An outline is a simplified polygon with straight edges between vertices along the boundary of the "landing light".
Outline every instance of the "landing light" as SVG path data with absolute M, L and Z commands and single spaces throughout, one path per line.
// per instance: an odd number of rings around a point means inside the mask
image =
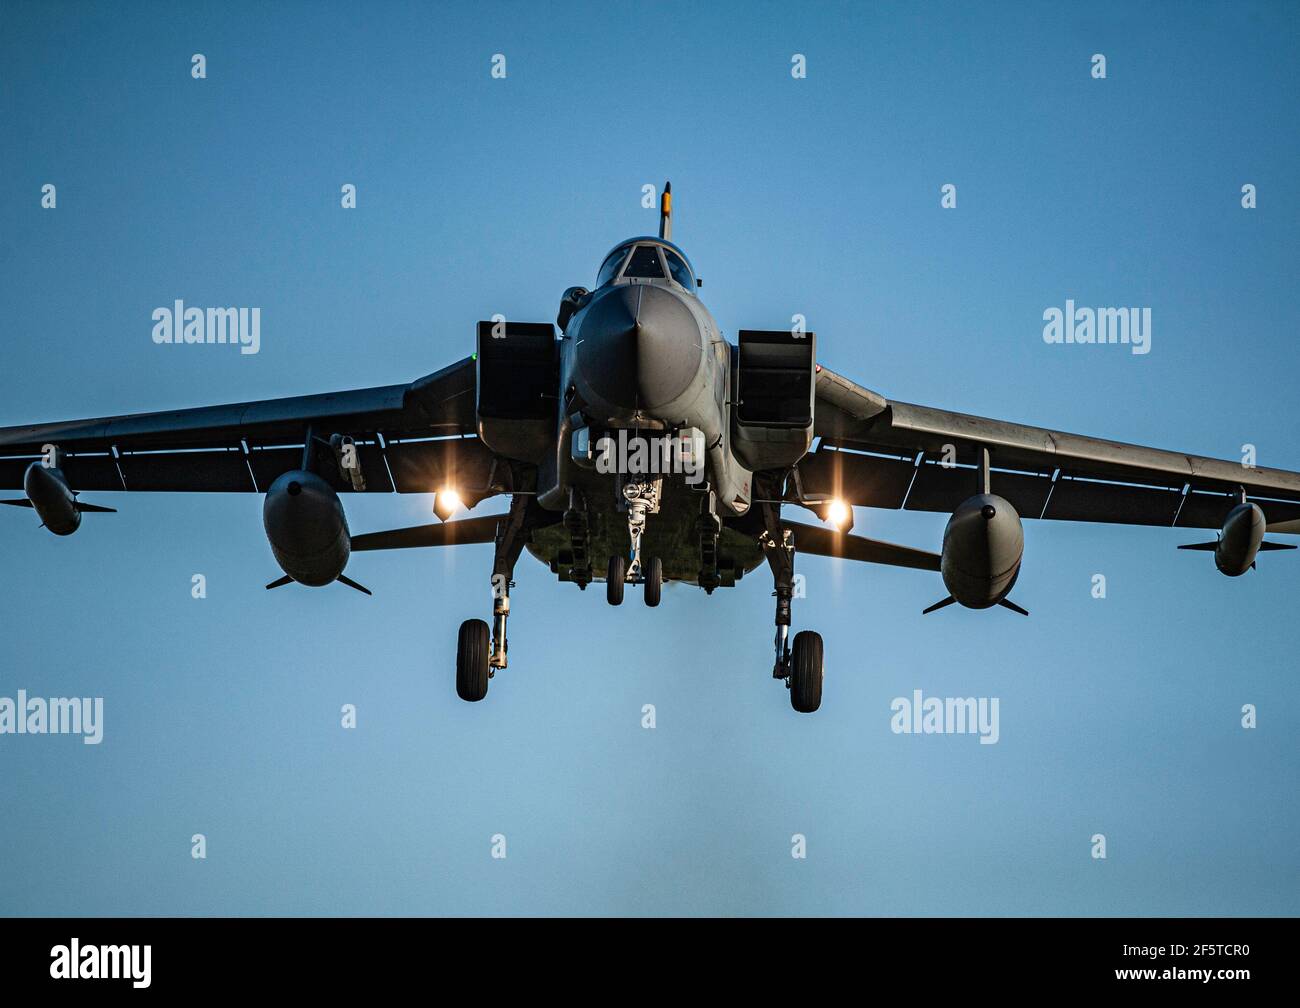
M 434 497 L 433 510 L 440 520 L 445 521 L 462 506 L 461 498 L 454 488 L 445 488 L 437 491 Z
M 827 510 L 827 521 L 840 531 L 845 531 L 852 521 L 852 511 L 844 501 L 837 499 L 830 501 Z

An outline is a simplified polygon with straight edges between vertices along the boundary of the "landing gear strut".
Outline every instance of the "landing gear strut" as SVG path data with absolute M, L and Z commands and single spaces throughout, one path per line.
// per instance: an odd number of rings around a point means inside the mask
M 790 672 L 791 653 L 787 641 L 791 618 L 791 610 L 792 588 L 778 586 L 774 593 L 777 600 L 775 621 L 776 625 L 775 650 L 775 661 L 773 671 L 773 678 L 788 679 Z
M 509 590 L 514 584 L 507 579 L 500 584 L 494 583 L 494 596 L 491 657 L 489 662 L 492 670 L 507 668 L 507 650 L 506 625 L 510 609 Z
M 627 503 L 629 537 L 631 541 L 632 558 L 626 575 L 634 582 L 640 580 L 642 574 L 641 541 L 645 528 L 647 516 L 658 512 L 661 480 L 643 481 L 627 481 L 622 488 L 623 495 Z

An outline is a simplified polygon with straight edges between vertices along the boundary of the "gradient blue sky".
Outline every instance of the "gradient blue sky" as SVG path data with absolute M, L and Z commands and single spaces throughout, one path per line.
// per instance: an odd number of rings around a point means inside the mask
M 1291 4 L 738 5 L 50 4 L 0 3 L 0 289 L 5 316 L 0 425 L 205 404 L 406 381 L 468 354 L 478 318 L 552 319 L 563 288 L 592 282 L 601 255 L 621 237 L 655 229 L 639 187 L 673 179 L 677 237 L 706 281 L 703 294 L 724 330 L 783 327 L 805 313 L 825 363 L 886 396 L 1232 459 L 1253 442 L 1261 464 L 1300 470 L 1297 319 L 1298 10 Z M 1296 555 L 1266 555 L 1258 572 L 1230 582 L 1203 555 L 1174 552 L 1192 532 L 1031 522 L 1016 598 L 1034 614 L 919 610 L 943 594 L 937 575 L 808 559 L 795 625 L 825 635 L 828 667 L 823 710 L 799 717 L 770 677 L 771 587 L 763 572 L 711 597 L 678 586 L 651 612 L 633 591 L 620 610 L 522 561 L 513 601 L 511 666 L 478 706 L 456 700 L 452 669 L 457 624 L 489 612 L 490 546 L 357 556 L 347 572 L 376 590 L 371 600 L 343 588 L 262 590 L 278 573 L 262 536 L 256 495 L 94 495 L 122 513 L 90 517 L 70 540 L 38 532 L 30 512 L 3 513 L 1 694 L 104 696 L 105 742 L 0 735 L 0 914 L 1293 914 L 1300 910 L 1300 686 L 1296 673 Z M 150 311 L 173 301 L 263 306 L 262 353 L 152 344 Z M 1065 301 L 1153 308 L 1153 352 L 1043 344 L 1041 313 Z M 1000 697 L 1001 742 L 891 734 L 889 701 L 919 687 L 929 695 Z M 347 502 L 354 532 L 428 520 L 429 498 L 374 495 Z M 858 531 L 937 549 L 944 516 L 859 511 Z M 939 186 L 958 185 L 958 209 L 940 210 Z M 1093 832 L 1109 837 L 1106 862 L 1088 856 Z M 344 182 L 359 186 L 357 210 L 338 208 Z M 39 209 L 43 183 L 58 185 L 58 210 Z M 208 860 L 190 859 L 192 833 L 207 834 Z M 1239 727 L 1241 704 L 1258 705 L 1259 728 Z M 339 728 L 341 704 L 357 704 L 359 727 Z M 790 858 L 791 834 L 808 836 L 808 860 Z M 1107 55 L 1108 80 L 1089 77 L 1092 53 Z M 1258 210 L 1240 208 L 1242 184 L 1258 185 Z M 208 79 L 190 79 L 193 52 L 207 55 Z M 208 599 L 190 598 L 192 573 L 207 575 Z M 640 728 L 642 704 L 657 704 L 658 728 Z M 496 832 L 508 836 L 508 859 L 488 857 Z M 790 78 L 794 52 L 807 55 L 808 79 Z M 508 78 L 489 78 L 495 52 L 507 54 Z M 1107 575 L 1108 598 L 1090 597 L 1092 574 Z

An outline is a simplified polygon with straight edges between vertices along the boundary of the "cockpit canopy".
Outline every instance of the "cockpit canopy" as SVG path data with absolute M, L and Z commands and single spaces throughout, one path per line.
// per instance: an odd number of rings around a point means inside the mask
M 689 263 L 680 249 L 665 240 L 647 237 L 631 239 L 621 243 L 605 258 L 598 275 L 597 288 L 624 279 L 673 280 L 689 293 L 695 294 L 696 281 Z

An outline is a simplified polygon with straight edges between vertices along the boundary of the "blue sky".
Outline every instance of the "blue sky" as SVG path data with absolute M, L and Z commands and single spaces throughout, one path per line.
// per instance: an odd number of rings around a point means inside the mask
M 620 238 L 655 229 L 640 186 L 673 179 L 677 238 L 706 282 L 702 294 L 724 330 L 784 327 L 805 313 L 825 364 L 893 398 L 1235 460 L 1250 442 L 1261 464 L 1297 470 L 1295 298 L 1299 252 L 1296 7 L 1284 4 L 730 5 L 353 4 L 5 4 L 0 42 L 0 288 L 5 315 L 0 425 L 189 406 L 408 381 L 469 353 L 478 318 L 552 319 L 564 287 L 592 282 L 601 257 Z M 826 637 L 827 679 L 822 711 L 799 717 L 770 677 L 771 584 L 762 571 L 714 596 L 670 586 L 656 611 L 557 583 L 542 565 L 521 561 L 513 600 L 511 665 L 477 706 L 456 700 L 451 673 L 457 624 L 489 613 L 490 546 L 356 556 L 347 572 L 376 591 L 262 589 L 276 575 L 254 495 L 94 495 L 121 513 L 92 517 L 68 540 L 38 532 L 29 512 L 0 514 L 4 627 L 0 695 L 104 696 L 105 741 L 0 735 L 0 914 L 1296 914 L 1300 901 L 1294 555 L 1265 555 L 1257 572 L 1231 581 L 1177 546 L 1194 532 L 1029 522 L 1017 600 L 1034 613 L 919 611 L 943 594 L 937 575 L 807 558 L 795 622 Z M 263 307 L 262 352 L 152 344 L 150 312 L 174 301 Z M 1080 304 L 1152 307 L 1153 351 L 1045 345 L 1041 313 L 1070 297 Z M 1001 741 L 891 734 L 889 701 L 912 694 L 1000 697 Z M 429 498 L 373 495 L 347 503 L 354 532 L 428 521 Z M 859 511 L 857 531 L 937 550 L 944 516 Z M 338 207 L 343 183 L 358 186 L 357 210 Z M 206 834 L 208 859 L 190 858 L 191 834 Z M 940 209 L 942 184 L 957 185 L 958 208 Z M 58 209 L 39 207 L 43 184 L 57 185 Z M 190 78 L 191 54 L 207 56 L 207 79 Z M 191 574 L 207 576 L 208 598 L 191 599 Z M 1090 77 L 1091 54 L 1106 54 L 1107 79 Z M 1258 707 L 1258 729 L 1239 726 L 1244 703 Z M 358 728 L 339 727 L 344 703 L 357 705 Z M 1241 209 L 1244 183 L 1257 185 L 1258 209 Z M 490 78 L 492 54 L 506 54 L 507 78 Z M 508 858 L 489 857 L 494 833 L 507 836 Z M 790 857 L 792 834 L 807 836 L 808 858 Z M 792 54 L 807 56 L 807 79 L 790 77 Z M 657 728 L 639 727 L 645 703 L 657 705 Z M 1097 832 L 1107 835 L 1107 860 L 1089 856 Z

